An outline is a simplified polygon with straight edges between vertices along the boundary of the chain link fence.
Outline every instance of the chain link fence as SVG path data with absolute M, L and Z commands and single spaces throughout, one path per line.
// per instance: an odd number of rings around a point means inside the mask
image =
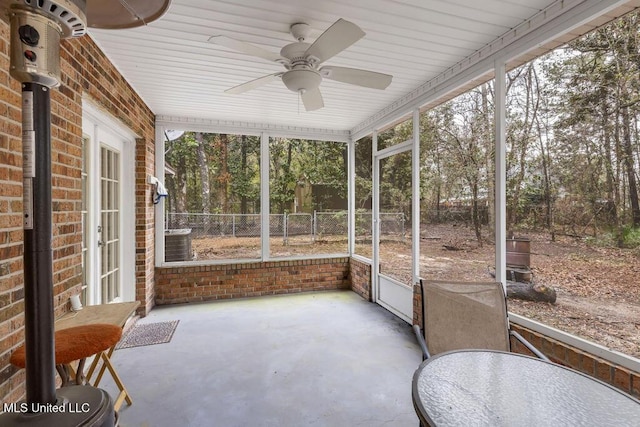
M 271 236 L 282 236 L 285 244 L 309 244 L 326 236 L 346 236 L 348 232 L 348 211 L 332 211 L 324 212 L 314 211 L 313 214 L 303 213 L 269 214 L 269 231 Z M 191 229 L 191 236 L 195 238 L 204 237 L 261 237 L 261 214 L 213 214 L 191 213 L 167 213 L 165 220 L 165 229 Z M 404 239 L 406 235 L 405 218 L 403 213 L 380 213 L 381 235 Z M 371 212 L 357 212 L 355 216 L 356 237 L 371 237 Z
M 393 240 L 399 240 L 403 241 L 407 238 L 406 234 L 405 217 L 403 213 L 380 213 L 380 237 L 383 238 Z
M 165 221 L 165 229 L 191 229 L 192 237 L 260 237 L 261 223 L 260 214 L 212 214 L 190 213 L 167 213 Z
M 313 219 L 312 214 L 306 213 L 292 213 L 284 215 L 285 232 L 284 237 L 284 241 L 285 245 L 296 244 L 312 244 L 315 239 Z
M 348 232 L 348 211 L 338 211 L 322 212 L 314 211 L 314 235 L 318 238 L 322 238 L 322 236 L 337 235 L 342 235 L 346 236 Z

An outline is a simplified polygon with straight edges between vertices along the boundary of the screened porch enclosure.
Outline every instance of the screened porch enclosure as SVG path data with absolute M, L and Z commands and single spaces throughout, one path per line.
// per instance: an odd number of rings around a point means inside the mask
M 513 115 L 522 111 L 513 106 L 530 80 L 518 83 L 518 75 L 540 72 L 542 65 L 531 65 L 537 57 L 593 28 L 591 19 L 606 9 L 608 18 L 629 8 L 614 9 L 599 2 L 583 2 L 571 11 L 541 18 L 538 29 L 498 48 L 494 46 L 444 74 L 403 98 L 399 106 L 386 107 L 347 131 L 329 128 L 314 129 L 292 125 L 268 124 L 212 119 L 192 119 L 166 114 L 157 116 L 157 136 L 165 144 L 157 150 L 156 173 L 172 186 L 176 175 L 163 173 L 168 156 L 162 156 L 175 142 L 163 137 L 168 130 L 212 138 L 208 149 L 221 150 L 219 141 L 227 141 L 230 151 L 208 153 L 226 164 L 208 172 L 209 179 L 202 178 L 202 168 L 193 163 L 190 192 L 195 196 L 189 201 L 170 200 L 155 211 L 164 223 L 156 228 L 156 261 L 158 268 L 210 264 L 220 266 L 238 262 L 262 262 L 351 257 L 371 264 L 370 299 L 383 305 L 389 297 L 388 308 L 410 322 L 416 320 L 411 300 L 418 277 L 482 280 L 492 276 L 504 283 L 514 278 L 514 269 L 508 267 L 506 242 L 519 233 L 533 241 L 534 249 L 548 245 L 536 230 L 536 225 L 548 220 L 541 211 L 545 206 L 513 207 L 509 201 L 519 197 L 513 183 L 514 149 L 509 131 L 517 125 Z M 172 230 L 189 230 L 191 251 L 180 261 L 166 259 L 166 233 Z M 472 123 L 464 130 L 463 103 L 480 105 L 482 124 Z M 530 153 L 521 155 L 534 175 L 540 168 Z M 455 141 L 477 147 L 466 152 L 455 150 Z M 386 153 L 404 144 L 408 151 L 386 158 Z M 516 301 L 513 307 L 527 317 L 532 312 Z M 541 210 L 525 219 L 520 209 Z M 547 268 L 545 262 L 534 260 L 532 269 Z M 202 210 L 204 195 L 208 195 L 211 205 Z M 446 185 L 459 185 L 459 190 L 446 189 Z M 556 221 L 563 230 L 568 222 Z M 454 134 L 454 127 L 468 134 Z M 541 150 L 550 149 L 543 140 Z M 199 155 L 194 151 L 191 155 L 194 162 Z
M 394 337 L 407 341 L 406 329 L 421 322 L 418 279 L 497 280 L 507 288 L 514 283 L 555 289 L 556 303 L 509 299 L 511 325 L 557 361 L 638 396 L 640 377 L 640 295 L 635 278 L 640 244 L 638 62 L 638 0 L 458 0 L 385 0 L 344 2 L 273 0 L 174 0 L 164 17 L 137 29 L 110 31 L 91 28 L 86 36 L 63 41 L 60 49 L 61 87 L 51 91 L 54 317 L 68 313 L 77 294 L 85 305 L 138 301 L 141 317 L 181 304 L 192 314 L 196 302 L 247 303 L 286 293 L 312 300 L 323 291 L 338 291 L 382 316 L 386 321 L 360 335 L 403 331 Z M 10 24 L 3 19 L 0 37 L 5 65 L 1 150 L 2 168 L 0 298 L 0 342 L 0 394 L 5 401 L 17 402 L 25 397 L 25 372 L 10 365 L 10 355 L 25 342 L 21 151 L 20 86 L 9 74 Z M 312 67 L 319 89 L 292 87 L 290 67 Z M 347 29 L 353 43 L 340 45 L 344 37 L 334 38 L 335 49 L 312 48 L 335 25 Z M 410 371 L 416 342 L 404 342 L 403 368 Z M 509 242 L 528 243 L 516 262 Z M 304 65 L 289 58 L 296 49 L 307 54 Z M 342 326 L 363 327 L 358 320 L 344 320 Z M 50 1 L 29 5 L 56 8 Z M 325 333 L 340 335 L 341 327 Z

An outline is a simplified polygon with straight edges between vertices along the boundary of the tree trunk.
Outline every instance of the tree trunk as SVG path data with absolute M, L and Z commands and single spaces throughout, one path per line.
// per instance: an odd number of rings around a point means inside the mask
M 476 239 L 480 248 L 483 244 L 481 230 L 481 225 L 479 212 L 478 201 L 478 183 L 477 181 L 472 184 L 472 218 Z
M 217 193 L 218 205 L 223 213 L 229 213 L 229 202 L 228 189 L 230 181 L 230 176 L 228 168 L 228 135 L 224 134 L 220 134 L 218 138 L 216 139 L 219 156 L 219 161 L 220 167 L 217 178 L 218 189 Z
M 203 133 L 199 132 L 195 132 L 194 137 L 198 145 L 196 148 L 200 182 L 201 182 L 202 196 L 201 203 L 202 213 L 206 215 L 210 214 L 210 193 L 209 170 L 205 149 L 206 142 L 205 142 Z
M 187 205 L 186 200 L 188 175 L 187 170 L 186 163 L 183 156 L 174 166 L 177 174 L 173 178 L 173 182 L 175 186 L 173 190 L 175 212 L 180 213 L 187 213 Z
M 487 198 L 487 224 L 490 234 L 495 234 L 495 157 L 497 137 L 494 130 L 495 112 L 489 105 L 489 92 L 494 93 L 494 88 L 491 87 L 491 83 L 483 84 L 482 97 L 482 107 L 484 118 L 484 124 L 488 142 L 487 147 L 493 147 L 486 150 L 484 162 L 487 171 L 487 187 L 488 191 Z M 490 139 L 493 135 L 493 141 Z
M 247 140 L 246 135 L 240 135 L 241 141 L 241 176 L 246 178 L 247 174 Z M 243 191 L 240 200 L 240 214 L 247 214 L 247 207 L 248 201 L 246 195 Z
M 624 163 L 626 171 L 629 191 L 629 198 L 631 206 L 632 218 L 632 223 L 634 227 L 640 227 L 640 204 L 633 162 L 633 150 L 632 145 L 629 112 L 629 108 L 625 106 L 622 108 L 623 132 L 623 147 Z
M 556 301 L 556 292 L 553 288 L 540 284 L 536 284 L 525 282 L 521 282 L 507 281 L 507 297 L 525 300 L 529 301 L 555 303 Z
M 607 102 L 607 98 L 606 93 L 601 96 L 602 100 L 601 104 L 602 114 L 603 139 L 604 153 L 604 165 L 606 172 L 606 177 L 605 181 L 607 198 L 607 219 L 614 227 L 617 235 L 621 237 L 621 227 L 618 213 L 619 205 L 619 198 L 618 183 L 613 168 L 613 161 L 610 124 L 611 116 Z

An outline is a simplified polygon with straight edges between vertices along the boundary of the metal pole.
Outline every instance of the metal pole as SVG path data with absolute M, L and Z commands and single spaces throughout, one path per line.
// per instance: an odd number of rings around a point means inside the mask
M 411 225 L 412 245 L 412 271 L 413 275 L 412 282 L 412 286 L 419 283 L 420 269 L 420 228 L 421 224 L 420 211 L 420 109 L 415 109 L 413 113 L 413 129 L 412 164 L 412 221 Z
M 356 230 L 356 212 L 355 196 L 356 198 L 355 189 L 355 152 L 356 142 L 350 138 L 347 144 L 348 156 L 347 154 L 348 163 L 347 167 L 348 185 L 348 205 L 347 212 L 348 216 L 347 221 L 348 245 L 348 252 L 351 257 L 355 254 Z
M 495 210 L 495 265 L 496 281 L 501 282 L 506 292 L 506 196 L 506 69 L 504 61 L 495 61 L 495 200 L 494 204 Z
M 372 136 L 372 207 L 371 230 L 372 259 L 371 274 L 371 301 L 377 302 L 379 298 L 378 286 L 379 264 L 380 253 L 379 249 L 380 235 L 380 226 L 379 179 L 380 173 L 379 164 L 379 160 L 377 156 L 378 148 L 378 133 L 374 130 Z
M 52 233 L 51 158 L 50 111 L 50 95 L 49 88 L 35 83 L 22 83 L 23 140 L 24 232 L 25 328 L 26 366 L 26 398 L 30 408 L 33 403 L 56 403 L 55 376 L 53 304 L 52 251 L 51 247 Z
M 315 242 L 316 238 L 317 230 L 317 211 L 315 210 L 313 211 L 312 226 L 312 242 Z

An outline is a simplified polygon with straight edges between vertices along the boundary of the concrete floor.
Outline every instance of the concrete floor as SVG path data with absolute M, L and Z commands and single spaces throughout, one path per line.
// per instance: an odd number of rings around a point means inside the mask
M 411 398 L 411 382 L 413 373 L 422 359 L 410 326 L 378 305 L 367 302 L 351 291 L 335 291 L 158 307 L 139 323 L 180 320 L 170 343 L 117 350 L 111 358 L 133 399 L 133 406 L 123 405 L 120 411 L 120 426 L 367 426 L 418 426 Z M 106 374 L 100 386 L 115 396 L 115 384 Z

